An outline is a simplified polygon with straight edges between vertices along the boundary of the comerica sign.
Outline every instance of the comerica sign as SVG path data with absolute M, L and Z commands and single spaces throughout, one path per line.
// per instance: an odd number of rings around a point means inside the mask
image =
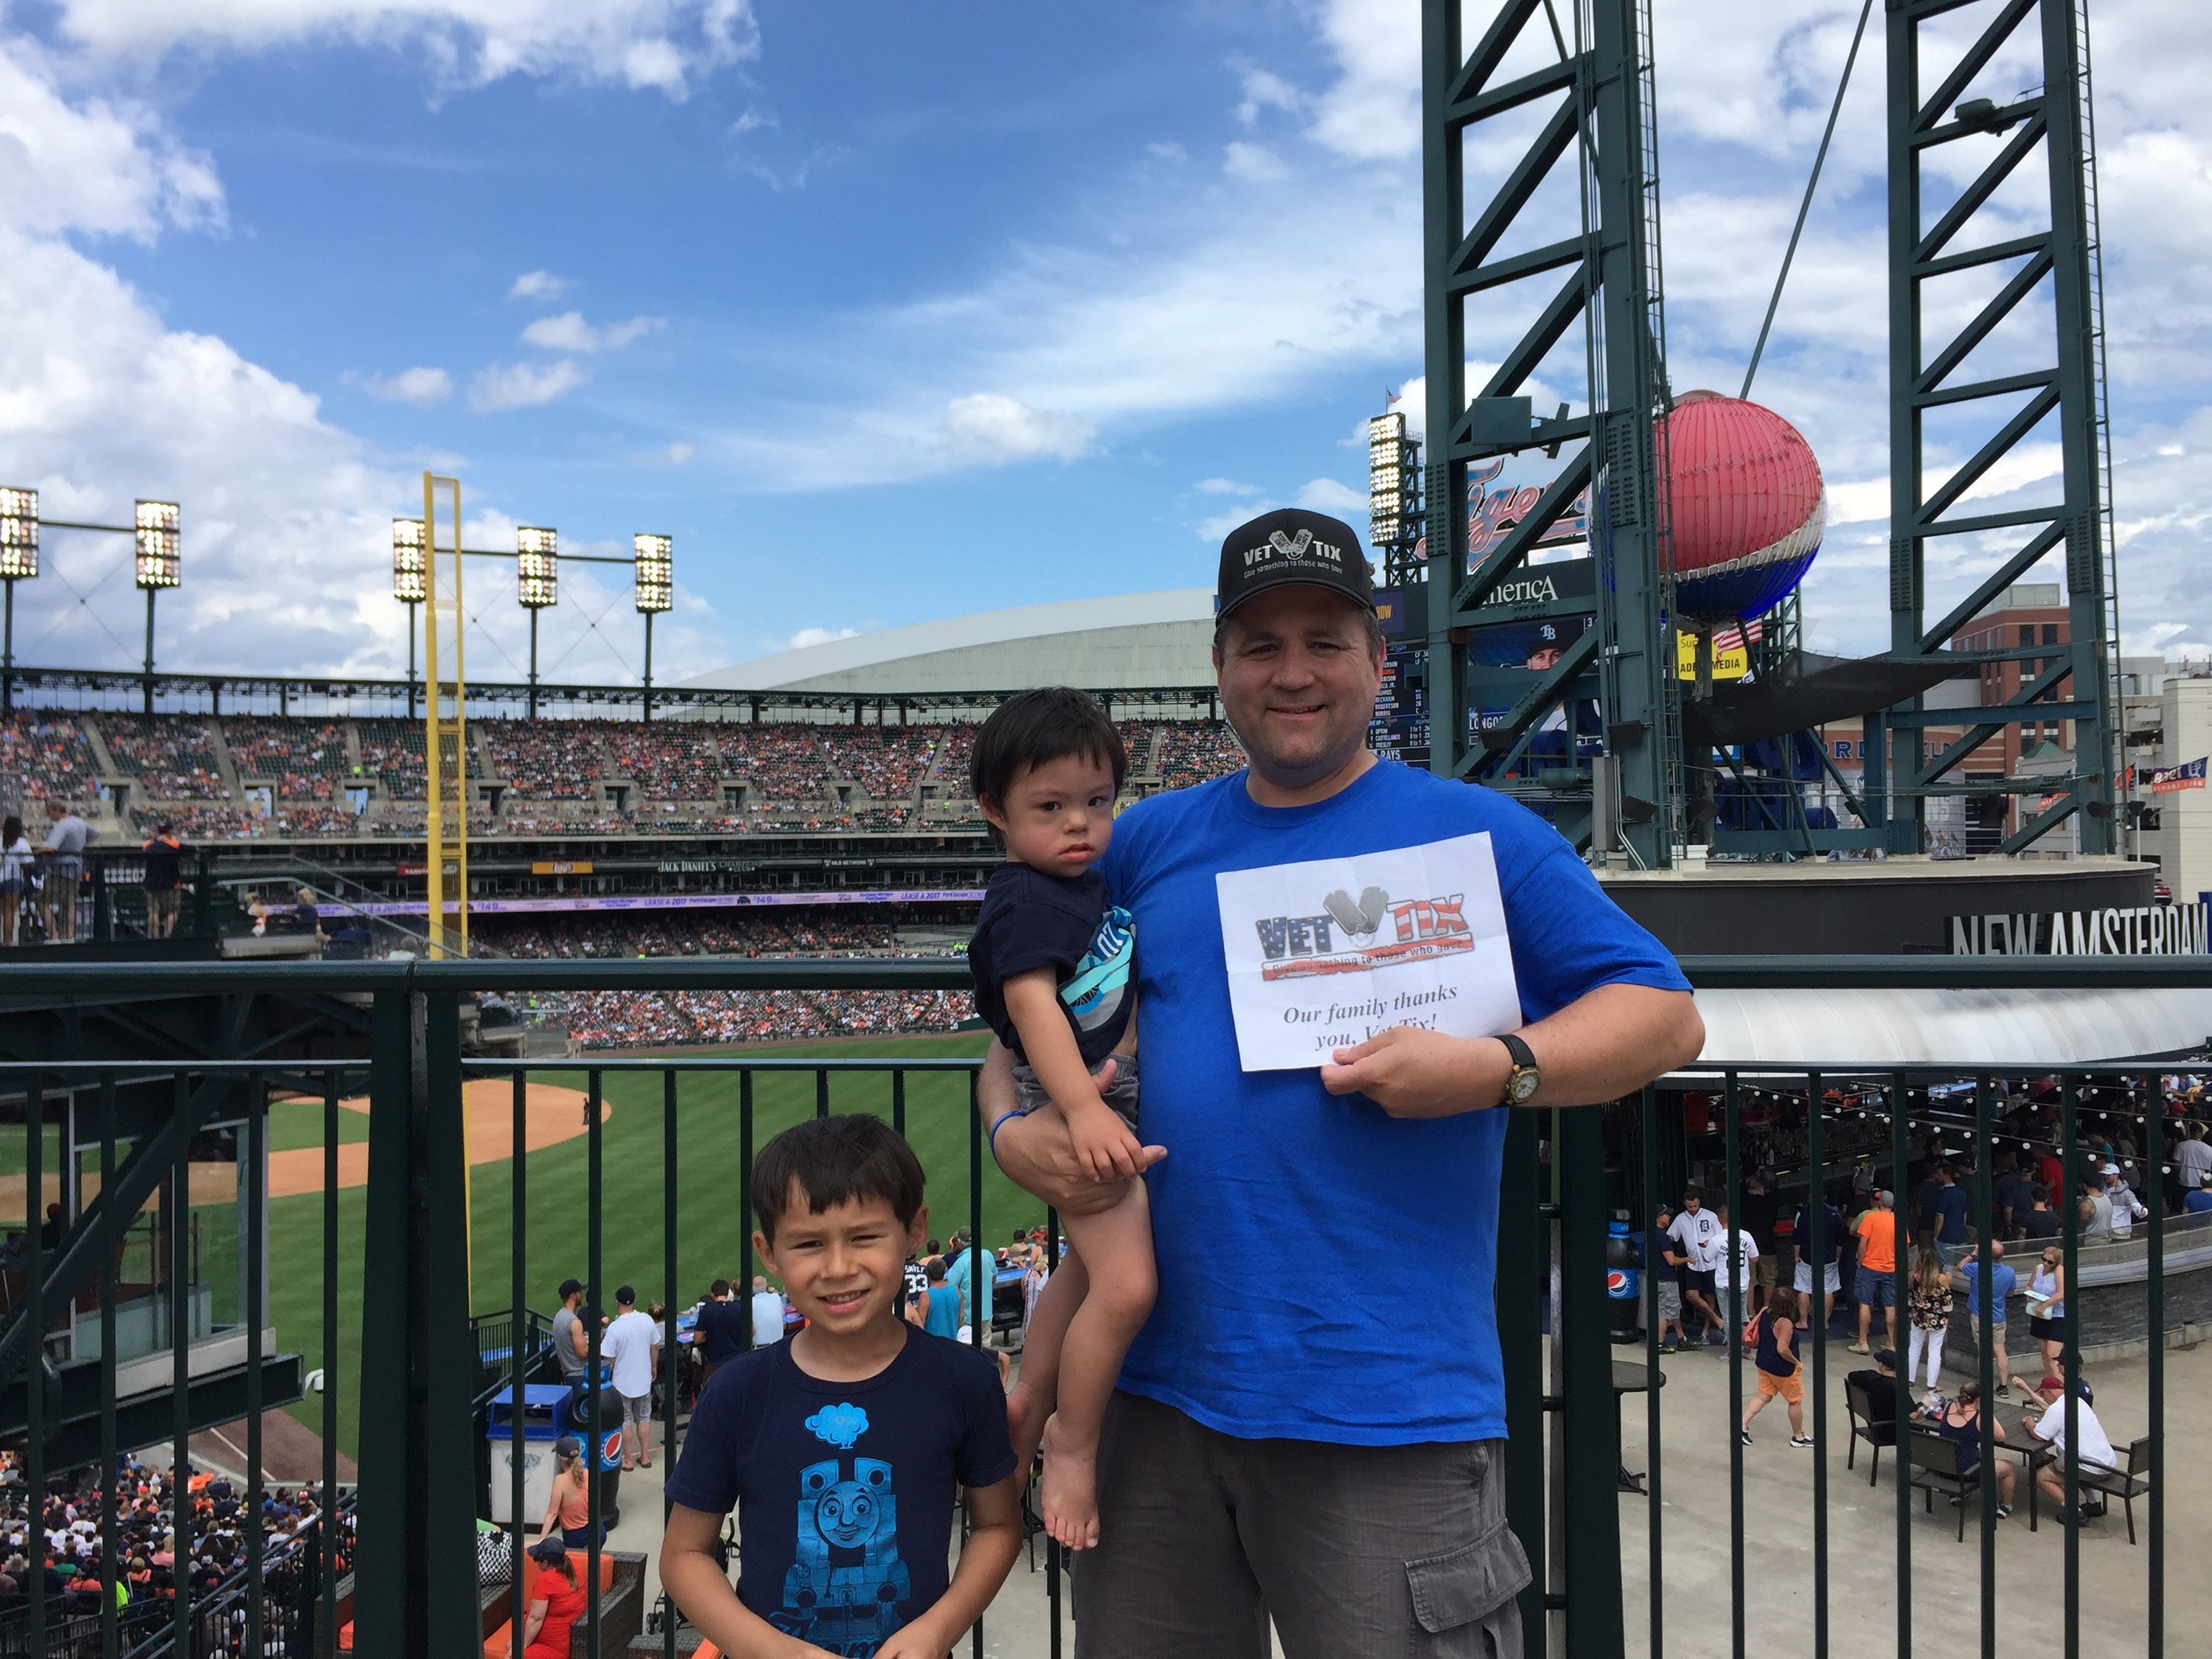
M 1972 955 L 2207 954 L 2208 907 L 2202 902 L 2065 912 L 1954 915 L 1949 919 L 1951 954 Z

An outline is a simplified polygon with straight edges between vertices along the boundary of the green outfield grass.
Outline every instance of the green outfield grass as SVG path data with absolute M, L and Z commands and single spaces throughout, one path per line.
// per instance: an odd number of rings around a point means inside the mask
M 633 1284 L 641 1305 L 659 1298 L 688 1307 L 716 1276 L 741 1279 L 757 1270 L 739 1231 L 740 1086 L 736 1074 L 678 1077 L 678 1273 L 672 1286 L 664 1271 L 664 1086 L 659 1075 L 606 1073 L 605 1094 L 613 1109 L 602 1130 L 601 1300 L 611 1310 L 616 1286 Z M 550 1315 L 562 1278 L 587 1279 L 586 1140 L 581 1136 L 528 1154 L 525 1254 L 527 1304 Z M 943 1241 L 969 1221 L 969 1122 L 966 1074 L 908 1075 L 906 1129 L 927 1175 L 931 1235 Z M 322 1200 L 314 1194 L 270 1200 L 270 1317 L 281 1346 L 305 1352 L 309 1369 L 322 1363 Z M 472 1170 L 472 1305 L 477 1312 L 503 1311 L 511 1304 L 512 1163 L 501 1161 Z M 342 1448 L 353 1451 L 362 1272 L 376 1270 L 374 1241 L 363 1239 L 363 1189 L 340 1193 L 341 1268 L 337 1374 Z M 943 1037 L 911 1036 L 722 1050 L 734 1059 L 980 1055 L 988 1041 L 983 1033 Z M 756 1077 L 755 1146 L 815 1110 L 812 1073 Z M 993 1246 L 1043 1218 L 1043 1206 L 1003 1177 L 985 1156 L 981 1238 Z M 830 1109 L 890 1115 L 890 1078 L 883 1074 L 831 1077 Z M 233 1299 L 234 1270 L 211 1249 L 204 1269 L 216 1290 L 219 1318 Z M 308 1136 L 290 1145 L 319 1145 L 319 1121 L 288 1108 L 283 1134 Z M 583 1089 L 584 1069 L 534 1073 L 538 1081 Z M 319 1403 L 312 1397 L 293 1410 L 303 1423 L 319 1428 Z M 228 1211 L 209 1212 L 210 1240 L 227 1236 Z M 366 1133 L 366 1118 L 342 1113 L 343 1136 Z M 271 1146 L 287 1145 L 272 1121 Z

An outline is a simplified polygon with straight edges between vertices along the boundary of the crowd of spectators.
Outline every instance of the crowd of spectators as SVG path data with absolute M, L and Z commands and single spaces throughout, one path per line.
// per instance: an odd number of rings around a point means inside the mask
M 152 836 L 161 823 L 170 823 L 181 842 L 202 843 L 253 837 L 261 833 L 262 821 L 255 813 L 237 808 L 188 806 L 172 809 L 133 808 L 131 817 L 136 831 L 142 838 Z
M 334 781 L 345 775 L 348 761 L 344 726 L 337 721 L 233 716 L 222 721 L 222 734 L 240 778 L 275 780 L 281 799 L 307 801 L 326 800 L 332 797 Z
M 606 775 L 606 761 L 599 743 L 605 722 L 501 720 L 478 723 L 474 729 L 481 735 L 492 776 L 507 779 L 514 794 L 533 800 L 589 800 L 597 794 L 599 781 Z
M 477 937 L 510 956 L 527 959 L 696 956 L 770 957 L 900 954 L 898 929 L 920 920 L 901 906 L 826 906 L 775 915 L 765 911 L 691 912 L 673 911 L 524 917 L 482 916 L 472 924 Z M 925 924 L 950 929 L 963 924 L 941 919 Z
M 125 1631 L 167 1629 L 180 1576 L 198 1604 L 248 1567 L 248 1534 L 257 1524 L 262 1533 L 264 1596 L 270 1613 L 297 1606 L 314 1566 L 312 1552 L 294 1543 L 319 1519 L 324 1507 L 319 1483 L 264 1489 L 258 1517 L 251 1513 L 246 1490 L 217 1471 L 187 1469 L 185 1498 L 189 1520 L 181 1541 L 175 1530 L 175 1490 L 170 1472 L 125 1454 L 117 1465 L 117 1538 L 121 1620 Z M 33 1572 L 43 1571 L 49 1620 L 99 1613 L 102 1604 L 102 1499 L 94 1469 L 50 1480 L 34 1516 L 20 1452 L 0 1453 L 0 1611 L 21 1606 L 30 1593 Z M 338 1572 L 350 1571 L 355 1520 L 349 1505 L 340 1507 Z M 222 1651 L 258 1654 L 262 1644 L 243 1644 L 243 1624 L 228 1633 Z
M 0 791 L 11 799 L 33 800 L 52 799 L 77 801 L 88 800 L 94 793 L 97 768 L 94 756 L 79 720 L 72 715 L 18 709 L 0 720 Z
M 1244 754 L 1232 731 L 1224 721 L 1198 723 L 1171 723 L 1156 728 L 1156 770 L 1163 789 L 1182 788 L 1235 772 L 1245 765 Z
M 111 755 L 123 771 L 134 778 L 148 798 L 170 800 L 229 799 L 231 792 L 223 777 L 216 750 L 216 741 L 204 721 L 183 717 L 106 713 L 98 720 Z
M 580 992 L 540 997 L 533 1011 L 537 1018 L 560 1024 L 586 1049 L 815 1039 L 842 1036 L 953 1030 L 973 1016 L 972 997 L 965 991 L 769 991 Z
M 376 777 L 392 799 L 426 799 L 425 743 L 422 725 L 418 721 L 382 718 L 356 720 L 362 775 Z
M 607 743 L 616 776 L 629 779 L 644 796 L 667 801 L 719 800 L 723 763 L 714 738 L 696 722 L 620 723 L 610 728 Z

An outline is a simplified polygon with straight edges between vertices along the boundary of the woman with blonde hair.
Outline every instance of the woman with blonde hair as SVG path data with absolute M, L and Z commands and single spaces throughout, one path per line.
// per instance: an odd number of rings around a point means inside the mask
M 563 1436 L 553 1444 L 556 1472 L 550 1487 L 545 1513 L 541 1522 L 541 1539 L 551 1539 L 556 1534 L 568 1549 L 589 1549 L 594 1530 L 582 1443 L 574 1436 Z
M 1911 1331 L 1905 1376 L 1909 1385 L 1918 1373 L 1923 1352 L 1927 1354 L 1926 1379 L 1930 1399 L 1935 1397 L 1940 1373 L 1942 1355 L 1954 1304 L 1954 1290 L 1936 1249 L 1923 1244 L 1916 1253 L 1908 1283 L 1907 1302 Z
M 2065 1305 L 2065 1272 L 2062 1249 L 2056 1245 L 2045 1246 L 2031 1276 L 2028 1289 L 2031 1332 L 2041 1350 L 2046 1375 L 2063 1375 L 2061 1364 L 2063 1349 Z

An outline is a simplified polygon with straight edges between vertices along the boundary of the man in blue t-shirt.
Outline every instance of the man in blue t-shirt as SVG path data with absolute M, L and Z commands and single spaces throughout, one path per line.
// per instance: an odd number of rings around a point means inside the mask
M 1946 1268 L 1955 1267 L 1968 1249 L 1967 1219 L 1970 1209 L 1970 1196 L 1966 1188 L 1958 1182 L 1956 1171 L 1948 1163 L 1937 1165 L 1935 1178 L 1937 1184 L 1932 1207 L 1934 1242 Z
M 2183 1211 L 2192 1218 L 2186 1224 L 2192 1229 L 2212 1226 L 2212 1170 L 2208 1170 L 2202 1177 L 2202 1184 L 2197 1189 L 2185 1194 L 2183 1200 Z
M 2008 1343 L 2007 1314 L 2009 1300 L 2018 1292 L 2017 1272 L 2003 1261 L 2004 1246 L 1993 1239 L 1990 1244 L 1992 1263 L 1990 1283 L 1994 1291 L 1990 1313 L 1992 1337 L 1990 1346 L 1996 1389 L 2002 1394 L 2011 1388 Z M 1981 1316 L 1980 1264 L 1978 1255 L 1964 1261 L 1951 1275 L 1954 1283 L 1963 1285 L 1968 1292 L 1968 1314 L 1978 1343 Z
M 1223 544 L 1215 655 L 1222 706 L 1250 762 L 1243 773 L 1139 802 L 1121 815 L 1104 868 L 1113 899 L 1135 917 L 1146 1150 L 1160 1289 L 1154 1313 L 1129 1350 L 1102 1440 L 1099 1545 L 1079 1555 L 1079 1656 L 1181 1654 L 1249 1659 L 1266 1652 L 1270 1618 L 1288 1658 L 1474 1643 L 1517 1652 L 1527 1560 L 1504 1521 L 1504 1397 L 1492 1290 L 1506 1102 L 1545 1106 L 1613 1100 L 1698 1054 L 1703 1033 L 1687 986 L 1667 951 L 1607 901 L 1569 843 L 1504 796 L 1378 761 L 1364 744 L 1384 659 L 1366 563 L 1350 527 L 1321 514 L 1285 508 L 1235 530 Z M 1394 1025 L 1303 1069 L 1242 1069 L 1218 878 L 1321 860 L 1368 860 L 1416 848 L 1454 885 L 1435 896 L 1456 923 L 1460 883 L 1503 915 L 1521 1029 L 1505 1039 Z M 978 1099 L 1006 1173 L 1064 1209 L 1114 1202 L 1119 1186 L 1085 1179 L 1063 1127 L 1036 1116 L 1018 1120 L 1008 1056 L 994 1046 Z M 1389 894 L 1357 881 L 1321 895 L 1283 942 L 1300 952 L 1369 939 L 1338 963 L 1384 957 L 1384 940 L 1422 942 L 1447 922 L 1422 899 L 1393 927 Z M 1366 972 L 1328 968 L 1342 1002 L 1358 1003 Z M 1485 836 L 1496 890 L 1475 858 L 1458 846 Z M 1388 1256 L 1390 1295 L 1375 1296 L 1376 1263 Z

